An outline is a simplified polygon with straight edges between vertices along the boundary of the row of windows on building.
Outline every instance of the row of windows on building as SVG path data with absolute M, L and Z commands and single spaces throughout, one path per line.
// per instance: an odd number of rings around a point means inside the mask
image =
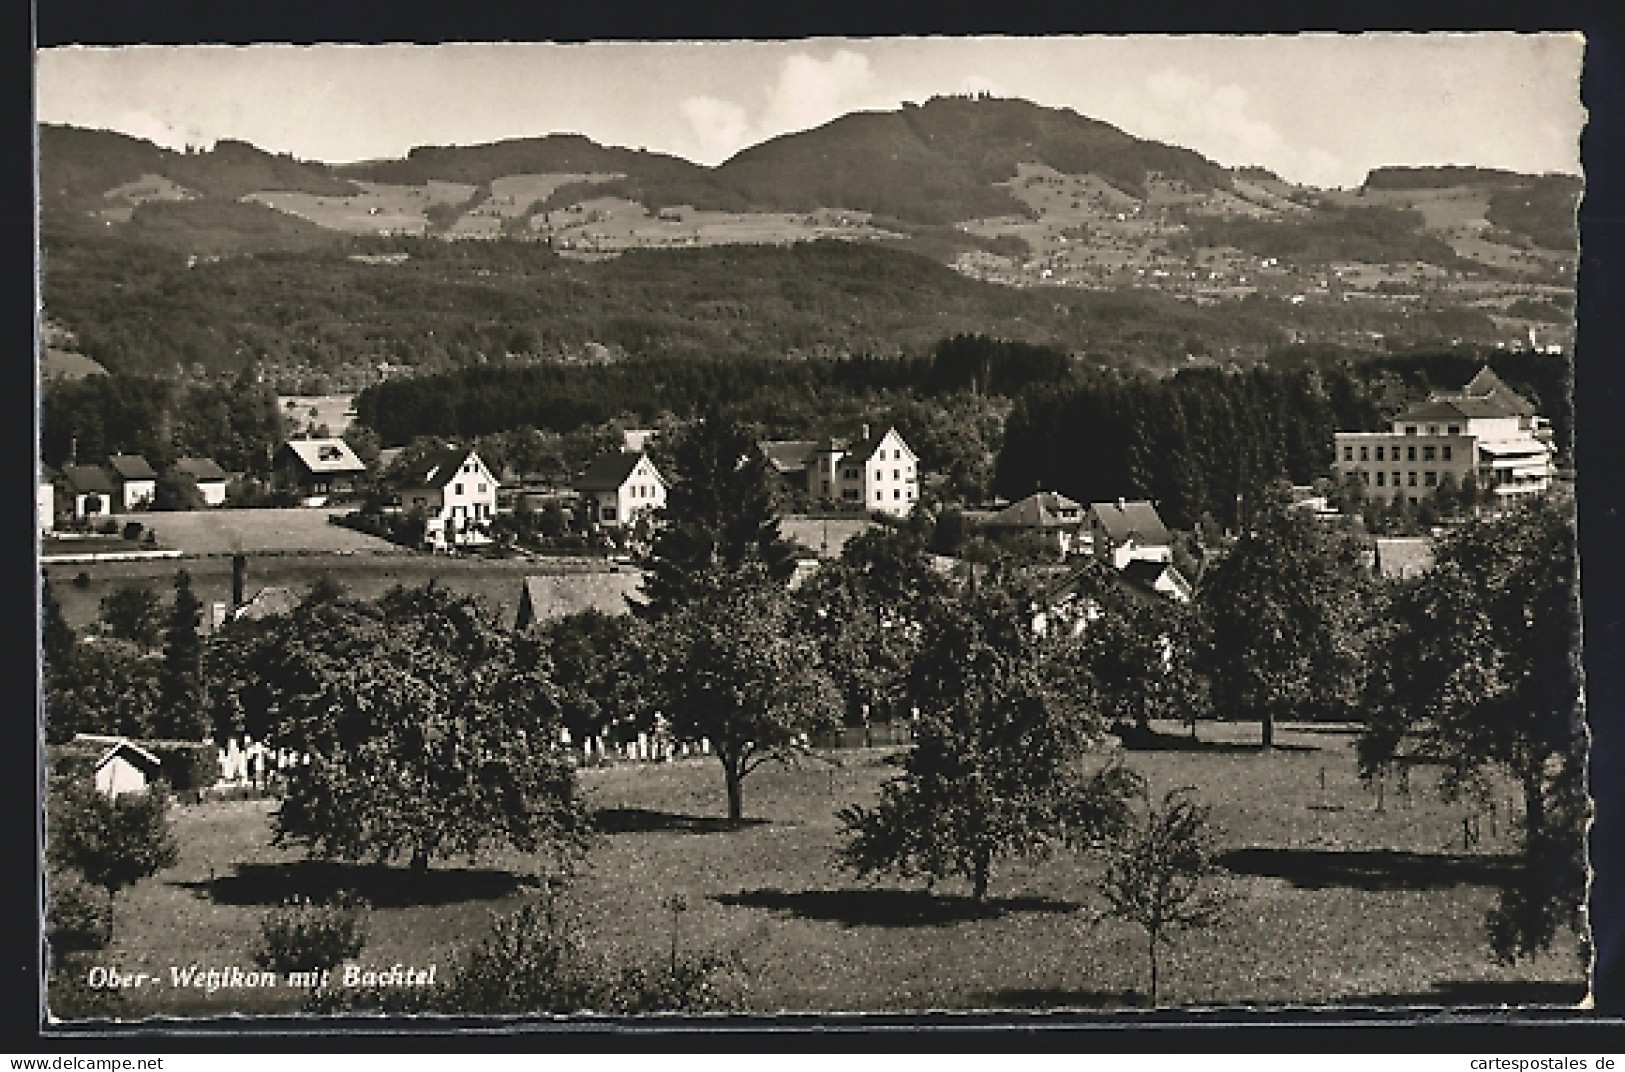
M 465 484 L 458 482 L 453 485 L 453 493 L 459 496 L 463 495 Z M 477 484 L 477 494 L 484 494 L 488 491 L 487 486 L 483 481 Z
M 1433 445 L 1424 445 L 1421 449 L 1421 460 L 1426 461 L 1440 460 L 1447 461 L 1453 460 L 1453 449 L 1451 444 L 1445 444 L 1437 448 Z M 1406 446 L 1404 461 L 1418 461 L 1418 448 L 1415 444 Z M 1371 460 L 1370 447 L 1362 444 L 1358 449 L 1360 462 Z M 1355 448 L 1351 445 L 1344 445 L 1344 462 L 1355 461 Z M 1385 457 L 1385 445 L 1379 443 L 1375 448 L 1375 461 L 1390 460 Z M 1391 452 L 1391 460 L 1397 461 L 1401 459 L 1399 445 L 1394 445 Z
M 653 498 L 655 495 L 655 487 L 652 485 L 632 485 L 630 489 L 631 497 L 636 498 Z
M 1370 471 L 1361 471 L 1360 476 L 1363 484 L 1369 486 L 1373 484 L 1378 487 L 1389 486 L 1389 473 L 1379 470 L 1374 472 Z M 1435 471 L 1426 471 L 1420 474 L 1422 481 L 1421 486 L 1438 487 L 1439 474 Z M 1417 487 L 1419 474 L 1415 470 L 1405 474 L 1405 486 Z M 1401 472 L 1395 471 L 1391 473 L 1391 487 L 1401 487 Z
M 902 478 L 902 472 L 899 468 L 892 471 L 892 479 L 897 480 Z M 875 472 L 875 480 L 880 481 L 884 479 L 883 470 L 877 469 Z M 913 473 L 910 469 L 908 477 L 913 478 Z M 856 475 L 854 472 L 854 479 Z

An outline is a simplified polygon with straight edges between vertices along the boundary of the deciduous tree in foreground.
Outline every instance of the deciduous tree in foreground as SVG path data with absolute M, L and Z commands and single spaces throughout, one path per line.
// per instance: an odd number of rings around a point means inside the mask
M 675 734 L 685 740 L 707 739 L 725 774 L 730 821 L 743 818 L 742 782 L 763 763 L 784 756 L 803 736 L 837 724 L 841 708 L 840 692 L 819 663 L 816 645 L 800 631 L 788 591 L 762 565 L 749 559 L 739 570 L 715 569 L 690 576 L 690 594 L 657 624 L 654 634 L 662 662 L 659 693 Z
M 1371 775 L 1399 757 L 1424 758 L 1445 763 L 1444 792 L 1452 797 L 1486 792 L 1492 771 L 1512 778 L 1523 796 L 1524 857 L 1517 880 L 1504 888 L 1487 924 L 1496 957 L 1508 961 L 1549 947 L 1562 926 L 1581 927 L 1586 881 L 1584 841 L 1588 807 L 1584 786 L 1585 732 L 1580 713 L 1579 614 L 1575 584 L 1575 542 L 1567 506 L 1545 501 L 1528 504 L 1499 518 L 1471 523 L 1440 544 L 1435 567 L 1393 593 L 1388 630 L 1374 663 L 1371 715 L 1359 747 L 1363 772 Z
M 904 757 L 902 773 L 885 785 L 875 808 L 847 807 L 840 814 L 848 840 L 842 862 L 862 876 L 887 872 L 936 880 L 959 876 L 969 881 L 974 899 L 985 900 L 996 862 L 1010 856 L 1039 857 L 1056 847 L 1093 847 L 1122 828 L 1129 815 L 1129 800 L 1141 790 L 1141 778 L 1113 762 L 1088 774 L 1086 747 L 1101 729 L 1099 716 L 1073 701 L 1074 692 L 1062 687 L 1066 665 L 1061 646 L 1067 641 L 1035 631 L 1032 596 L 1017 583 L 989 583 L 945 603 L 929 624 L 909 677 L 908 696 L 918 710 L 914 744 Z
M 1210 809 L 1194 800 L 1192 788 L 1167 792 L 1160 806 L 1148 805 L 1144 818 L 1123 830 L 1107 847 L 1108 867 L 1098 884 L 1109 905 L 1105 914 L 1137 925 L 1146 932 L 1151 1004 L 1155 1007 L 1159 998 L 1159 950 L 1179 930 L 1207 928 L 1219 922 L 1226 901 L 1212 883 L 1222 870 L 1214 861 L 1216 849 L 1215 835 L 1209 823 Z
M 487 844 L 552 854 L 561 867 L 579 850 L 587 828 L 571 765 L 559 741 L 559 707 L 541 642 L 496 627 L 471 600 L 434 587 L 393 590 L 374 604 L 338 597 L 309 598 L 285 618 L 238 625 L 221 641 L 218 664 L 236 669 L 220 689 L 216 726 L 249 734 L 310 758 L 291 767 L 275 823 L 278 840 L 305 844 L 318 856 L 350 860 L 406 858 L 416 870 L 426 869 L 431 859 L 474 853 Z

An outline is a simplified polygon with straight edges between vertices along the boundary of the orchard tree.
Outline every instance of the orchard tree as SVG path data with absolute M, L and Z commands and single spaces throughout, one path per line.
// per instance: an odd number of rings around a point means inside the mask
M 662 527 L 656 538 L 643 584 L 647 615 L 656 617 L 680 605 L 705 585 L 698 577 L 716 569 L 737 570 L 748 559 L 755 559 L 775 581 L 787 582 L 795 570 L 794 550 L 779 532 L 768 463 L 753 438 L 741 425 L 712 414 L 692 425 L 675 443 L 666 504 L 660 514 Z
M 1222 717 L 1256 718 L 1260 723 L 1263 747 L 1272 747 L 1276 720 L 1297 715 L 1351 710 L 1362 657 L 1363 609 L 1370 605 L 1357 545 L 1347 536 L 1325 530 L 1309 513 L 1292 508 L 1282 488 L 1271 489 L 1230 550 L 1206 574 L 1196 603 L 1205 642 L 1199 655 L 1211 682 L 1213 705 Z
M 45 701 L 47 742 L 62 744 L 82 732 L 138 737 L 159 735 L 164 724 L 158 665 L 149 654 L 124 641 L 105 639 L 93 644 L 81 644 L 66 668 L 48 666 Z
M 1226 900 L 1213 884 L 1224 871 L 1216 862 L 1217 840 L 1210 823 L 1210 809 L 1195 799 L 1191 788 L 1167 792 L 1160 806 L 1148 805 L 1144 818 L 1127 826 L 1107 847 L 1108 865 L 1098 884 L 1109 905 L 1105 914 L 1139 926 L 1146 933 L 1151 1005 L 1157 1005 L 1159 997 L 1159 950 L 1180 930 L 1208 928 L 1220 921 Z
M 809 633 L 816 638 L 824 662 L 843 696 L 849 724 L 893 717 L 902 710 L 903 685 L 933 606 L 948 595 L 948 581 L 929 566 L 922 536 L 910 530 L 874 527 L 848 540 L 839 558 L 822 566 L 798 593 Z
M 1495 955 L 1506 962 L 1549 947 L 1561 927 L 1580 927 L 1586 880 L 1583 848 L 1588 809 L 1584 786 L 1585 732 L 1580 712 L 1579 615 L 1575 592 L 1576 548 L 1569 504 L 1539 499 L 1501 517 L 1471 522 L 1440 542 L 1434 567 L 1413 581 L 1399 583 L 1386 616 L 1390 625 L 1374 657 L 1368 725 L 1359 745 L 1363 772 L 1371 776 L 1400 756 L 1425 757 L 1447 765 L 1442 788 L 1449 797 L 1488 793 L 1487 777 L 1496 770 L 1517 783 L 1523 799 L 1523 858 L 1519 880 L 1505 888 L 1487 923 Z
M 652 713 L 644 684 L 647 679 L 650 658 L 646 625 L 630 615 L 611 616 L 593 608 L 558 619 L 545 627 L 544 635 L 553 668 L 553 679 L 558 688 L 562 722 L 576 742 L 606 733 L 614 725 L 646 726 Z
M 47 800 L 47 857 L 52 864 L 78 872 L 88 882 L 106 890 L 108 897 L 108 927 L 111 932 L 114 905 L 118 891 L 175 864 L 179 849 L 167 816 L 168 795 L 161 785 L 139 792 L 129 792 L 111 797 L 96 790 L 85 777 L 64 775 L 51 779 Z
M 1097 613 L 1086 621 L 1076 645 L 1076 656 L 1089 680 L 1102 713 L 1124 733 L 1130 728 L 1142 735 L 1150 735 L 1152 719 L 1187 721 L 1194 732 L 1197 718 L 1205 711 L 1205 697 L 1194 666 L 1197 625 L 1189 608 L 1157 594 L 1149 597 L 1127 592 L 1118 583 L 1101 586 L 1096 601 Z
M 913 745 L 904 757 L 902 773 L 884 785 L 875 808 L 849 807 L 839 813 L 848 841 L 841 854 L 844 864 L 862 876 L 888 872 L 929 879 L 966 878 L 977 902 L 986 898 L 995 863 L 1006 857 L 1043 857 L 1058 845 L 1080 848 L 1097 845 L 1127 821 L 1129 800 L 1141 789 L 1140 777 L 1114 763 L 1086 775 L 1086 747 L 1105 729 L 1097 713 L 1080 705 L 1068 682 L 1063 638 L 1035 629 L 1035 590 L 1005 575 L 943 602 L 927 625 L 908 678 L 908 699 L 918 710 Z
M 804 736 L 838 724 L 841 704 L 836 686 L 822 666 L 814 642 L 800 630 L 790 595 L 764 564 L 748 558 L 738 570 L 714 569 L 689 576 L 687 596 L 654 627 L 653 642 L 660 654 L 659 701 L 678 737 L 689 742 L 707 739 L 724 772 L 730 821 L 743 819 L 743 780 L 765 762 L 786 757 Z
M 474 853 L 486 845 L 506 845 L 525 853 L 547 852 L 566 867 L 582 847 L 587 826 L 570 759 L 561 751 L 559 701 L 542 641 L 501 629 L 472 601 L 431 585 L 423 588 L 396 588 L 371 604 L 339 596 L 306 600 L 285 617 L 231 628 L 220 641 L 217 665 L 235 668 L 217 688 L 216 731 L 249 732 L 272 746 L 308 755 L 308 762 L 291 767 L 275 822 L 277 841 L 304 844 L 316 856 L 349 860 L 406 858 L 415 871 L 427 870 L 431 859 Z

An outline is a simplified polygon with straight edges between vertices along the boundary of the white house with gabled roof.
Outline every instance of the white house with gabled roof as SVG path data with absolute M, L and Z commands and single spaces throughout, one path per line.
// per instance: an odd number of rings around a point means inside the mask
M 583 502 L 585 521 L 607 528 L 619 528 L 633 523 L 641 515 L 660 509 L 666 502 L 668 484 L 645 453 L 619 452 L 601 455 L 593 460 L 581 477 L 574 482 L 574 487 Z
M 408 470 L 400 484 L 401 507 L 404 511 L 421 513 L 425 519 L 425 544 L 436 550 L 489 543 L 488 527 L 496 513 L 499 482 L 474 450 L 454 448 L 429 455 Z

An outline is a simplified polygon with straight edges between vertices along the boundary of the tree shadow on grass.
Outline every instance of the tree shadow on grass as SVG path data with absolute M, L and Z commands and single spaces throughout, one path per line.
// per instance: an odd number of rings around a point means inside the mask
M 359 894 L 375 907 L 435 906 L 472 901 L 500 900 L 521 888 L 538 885 L 536 877 L 497 869 L 457 868 L 416 873 L 401 867 L 303 859 L 283 864 L 239 863 L 233 873 L 198 881 L 174 883 L 218 904 L 272 906 L 296 895 L 320 902 L 345 889 Z
M 766 824 L 767 820 L 759 818 L 746 818 L 735 822 L 724 817 L 710 816 L 693 816 L 642 808 L 604 808 L 597 811 L 594 817 L 595 828 L 601 833 L 608 834 L 668 832 L 698 834 L 731 832 Z
M 1218 862 L 1234 874 L 1287 879 L 1297 888 L 1318 889 L 1345 887 L 1370 892 L 1400 890 L 1442 890 L 1466 885 L 1499 886 L 1511 881 L 1518 871 L 1517 856 L 1498 854 L 1417 853 L 1394 850 L 1347 850 L 1257 847 L 1234 850 L 1221 856 Z
M 990 992 L 982 996 L 989 1008 L 1027 1010 L 1075 1009 L 1101 1011 L 1147 1008 L 1149 1003 L 1146 996 L 1133 989 L 1119 991 L 1052 988 L 1009 988 Z
M 874 888 L 789 891 L 766 888 L 712 896 L 711 900 L 726 906 L 755 908 L 785 913 L 799 918 L 837 922 L 850 926 L 907 927 L 920 926 L 939 926 L 963 921 L 993 919 L 1020 912 L 1070 913 L 1078 907 L 1070 902 L 1041 897 L 994 898 L 979 903 L 967 896 L 935 894 L 929 891 Z
M 1535 1006 L 1574 1007 L 1586 997 L 1587 987 L 1584 982 L 1467 980 L 1451 980 L 1433 983 L 1431 990 L 1423 993 L 1370 995 L 1336 999 L 1337 1005 L 1460 1007 Z

